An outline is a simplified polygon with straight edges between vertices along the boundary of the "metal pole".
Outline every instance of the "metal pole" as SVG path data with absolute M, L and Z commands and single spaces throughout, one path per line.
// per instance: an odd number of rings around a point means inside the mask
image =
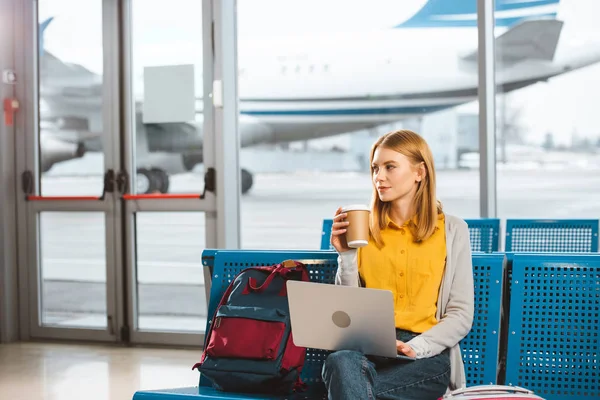
M 495 107 L 495 57 L 494 34 L 494 0 L 478 0 L 478 60 L 479 83 L 478 88 L 479 110 L 479 143 L 480 165 L 480 213 L 482 218 L 492 218 L 497 216 L 496 180 Z
M 240 229 L 240 201 L 241 196 L 239 151 L 240 145 L 238 119 L 238 73 L 237 50 L 237 0 L 213 0 L 214 31 L 214 60 L 212 96 L 214 131 L 216 182 L 217 224 L 217 248 L 237 249 L 241 246 Z

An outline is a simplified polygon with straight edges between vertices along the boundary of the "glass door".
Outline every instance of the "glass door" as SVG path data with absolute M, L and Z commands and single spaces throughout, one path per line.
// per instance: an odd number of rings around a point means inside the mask
M 200 258 L 205 247 L 239 247 L 239 184 L 237 122 L 235 45 L 230 42 L 235 26 L 235 3 L 216 4 L 220 19 L 213 21 L 212 1 L 175 0 L 168 5 L 156 0 L 92 0 L 84 3 L 71 0 L 39 0 L 24 7 L 23 21 L 36 21 L 29 31 L 36 33 L 23 39 L 25 48 L 38 48 L 24 59 L 25 93 L 24 132 L 19 141 L 25 160 L 19 168 L 24 194 L 20 209 L 21 263 L 27 266 L 22 275 L 21 297 L 23 314 L 32 316 L 22 327 L 30 337 L 186 345 L 201 345 L 207 320 L 206 289 L 211 277 L 206 275 Z M 226 60 L 217 58 L 223 49 L 230 49 Z M 213 96 L 215 87 L 224 89 Z M 214 97 L 221 99 L 216 107 Z
M 211 189 L 211 175 L 205 165 L 210 165 L 203 114 L 205 99 L 205 88 L 203 74 L 204 62 L 212 62 L 209 44 L 203 37 L 211 34 L 211 19 L 203 8 L 207 2 L 188 0 L 174 0 L 167 6 L 160 0 L 129 0 L 124 10 L 125 54 L 125 86 L 126 110 L 124 162 L 129 173 L 130 183 L 123 197 L 126 232 L 128 293 L 127 322 L 132 342 L 147 343 L 202 345 L 207 311 L 204 274 L 201 258 L 202 252 L 207 245 L 207 233 L 215 230 L 215 200 L 207 189 Z
M 25 4 L 25 20 L 37 21 L 28 32 L 38 32 L 24 48 L 38 49 L 25 57 L 27 82 L 37 82 L 26 89 L 27 119 L 25 130 L 25 169 L 22 174 L 27 232 L 27 252 L 22 260 L 27 264 L 28 285 L 29 335 L 35 337 L 114 341 L 119 338 L 117 295 L 120 268 L 117 255 L 119 251 L 114 235 L 119 223 L 115 220 L 116 204 L 114 179 L 118 166 L 119 109 L 118 104 L 118 36 L 113 21 L 117 21 L 116 1 L 93 0 L 82 2 L 71 0 L 41 0 Z

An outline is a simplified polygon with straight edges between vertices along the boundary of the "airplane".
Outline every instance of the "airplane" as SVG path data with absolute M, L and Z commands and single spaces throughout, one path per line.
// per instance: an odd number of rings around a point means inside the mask
M 263 38 L 259 41 L 245 38 L 238 39 L 240 111 L 239 122 L 241 147 L 321 138 L 365 129 L 454 107 L 477 100 L 478 77 L 476 32 L 459 28 L 475 28 L 477 23 L 476 0 L 453 1 L 429 0 L 412 17 L 390 29 L 327 36 L 307 34 L 297 41 L 289 37 Z M 566 23 L 555 18 L 560 0 L 496 0 L 496 26 L 504 31 L 495 38 L 497 66 L 496 79 L 500 91 L 509 92 L 600 62 L 600 42 L 576 45 L 561 34 Z M 101 151 L 99 136 L 101 132 L 101 77 L 80 65 L 64 63 L 44 48 L 40 61 L 40 96 L 44 104 L 40 113 L 49 126 L 47 133 L 56 141 L 72 144 L 66 153 L 42 142 L 42 160 L 48 160 L 41 168 L 46 171 L 56 162 L 81 156 L 86 151 Z M 193 123 L 142 123 L 142 106 L 138 102 L 136 116 L 137 156 L 137 188 L 139 193 L 168 192 L 169 175 L 190 170 L 202 162 L 202 118 L 201 111 Z M 252 173 L 242 168 L 242 194 L 252 187 Z M 470 51 L 458 47 L 458 42 L 466 37 L 472 40 Z M 40 25 L 40 47 L 43 48 L 43 33 L 53 19 L 48 19 Z

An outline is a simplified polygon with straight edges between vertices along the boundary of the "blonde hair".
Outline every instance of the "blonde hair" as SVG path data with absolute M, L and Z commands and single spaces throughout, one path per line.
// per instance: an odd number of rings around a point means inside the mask
M 410 220 L 409 227 L 416 243 L 421 242 L 428 239 L 435 232 L 438 215 L 442 213 L 442 204 L 436 199 L 436 178 L 432 153 L 426 141 L 418 134 L 409 130 L 400 130 L 385 134 L 373 144 L 370 154 L 370 160 L 371 176 L 373 176 L 373 163 L 375 151 L 380 147 L 392 150 L 400 153 L 407 157 L 414 167 L 423 162 L 426 173 L 422 180 L 418 183 L 418 187 L 414 199 L 417 221 L 416 225 Z M 373 181 L 373 193 L 371 207 L 370 232 L 377 246 L 381 248 L 384 244 L 380 231 L 385 228 L 391 208 L 391 202 L 383 202 L 379 198 L 376 186 Z

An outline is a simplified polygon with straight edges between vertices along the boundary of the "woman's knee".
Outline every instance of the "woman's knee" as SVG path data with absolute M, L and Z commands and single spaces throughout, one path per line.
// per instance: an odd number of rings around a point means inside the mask
M 335 373 L 343 371 L 348 371 L 355 368 L 362 368 L 363 362 L 365 356 L 360 352 L 348 350 L 341 350 L 330 354 L 326 359 L 323 365 L 323 374 L 324 376 L 329 373 Z

